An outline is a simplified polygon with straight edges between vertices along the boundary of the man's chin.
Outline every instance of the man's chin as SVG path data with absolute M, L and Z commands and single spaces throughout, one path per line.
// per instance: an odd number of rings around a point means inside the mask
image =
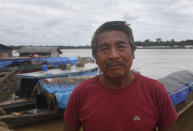
M 121 78 L 125 76 L 125 74 L 121 73 L 112 73 L 105 75 L 105 76 L 111 79 L 116 79 Z

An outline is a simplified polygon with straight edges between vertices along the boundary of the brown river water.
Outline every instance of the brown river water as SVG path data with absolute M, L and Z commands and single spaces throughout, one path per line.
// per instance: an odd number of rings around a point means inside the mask
M 62 131 L 63 127 L 63 119 L 58 120 L 51 121 L 44 123 L 31 126 L 27 126 L 22 128 L 15 129 L 14 131 Z

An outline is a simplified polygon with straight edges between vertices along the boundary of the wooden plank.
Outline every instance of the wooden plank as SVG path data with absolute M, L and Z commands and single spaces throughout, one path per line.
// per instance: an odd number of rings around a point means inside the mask
M 15 73 L 16 73 L 16 71 L 12 71 L 8 73 L 4 76 L 0 78 L 0 83 L 4 82 L 7 78 L 11 76 Z
M 183 113 L 193 105 L 193 101 L 190 103 L 179 112 L 178 111 L 178 116 L 182 115 Z
M 35 105 L 36 102 L 35 99 L 29 99 L 22 98 L 15 100 L 11 100 L 0 103 L 0 108 L 3 108 L 4 110 L 9 112 L 10 111 L 16 111 L 16 109 L 20 107 L 31 106 Z

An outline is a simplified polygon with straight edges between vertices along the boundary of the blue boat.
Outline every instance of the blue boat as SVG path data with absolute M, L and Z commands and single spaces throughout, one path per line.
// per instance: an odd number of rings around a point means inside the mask
M 167 90 L 173 104 L 174 105 L 177 112 L 179 116 L 183 114 L 192 104 L 193 106 L 193 72 L 187 71 L 180 71 L 169 74 L 165 77 L 162 78 L 157 81 L 159 81 L 165 86 Z

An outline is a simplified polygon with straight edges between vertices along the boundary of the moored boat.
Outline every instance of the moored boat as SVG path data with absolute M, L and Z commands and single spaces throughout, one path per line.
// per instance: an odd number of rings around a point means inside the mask
M 82 81 L 91 77 L 94 75 L 98 74 L 98 69 L 96 65 L 94 64 L 85 64 L 85 66 L 83 67 L 73 67 L 69 70 L 63 70 L 59 69 L 43 71 L 28 73 L 17 74 L 16 77 L 21 78 L 20 85 L 20 87 L 16 94 L 17 97 L 19 97 L 18 100 L 22 98 L 30 98 L 34 100 L 35 101 L 35 105 L 30 108 L 28 108 L 20 110 L 12 110 L 12 112 L 6 112 L 6 115 L 0 116 L 0 121 L 6 123 L 6 126 L 7 124 L 9 128 L 17 128 L 25 125 L 29 125 L 55 119 L 62 118 L 62 115 L 66 106 L 68 99 L 72 91 L 76 85 Z
M 20 110 L 13 110 L 16 108 L 12 108 L 12 112 L 8 112 L 7 111 L 5 115 L 0 116 L 0 122 L 2 122 L 6 124 L 9 128 L 17 128 L 23 126 L 35 124 L 48 121 L 51 120 L 58 119 L 62 118 L 67 102 L 72 91 L 80 82 L 87 79 L 91 77 L 85 77 L 87 76 L 82 77 L 78 76 L 80 77 L 75 77 L 55 78 L 48 78 L 39 80 L 37 84 L 32 88 L 30 88 L 34 91 L 32 95 L 36 103 L 35 102 L 35 106 L 30 106 L 32 107 L 27 109 L 27 108 Z
M 4 123 L 10 128 L 17 128 L 22 126 L 31 125 L 43 122 L 45 122 L 56 119 L 62 118 L 62 114 L 64 113 L 64 110 L 56 109 L 58 110 L 46 110 L 36 109 L 33 109 L 29 110 L 25 110 L 18 112 L 13 112 L 9 114 L 1 116 L 0 117 L 0 121 Z
M 193 72 L 187 71 L 179 71 L 170 74 L 158 80 L 166 87 L 166 88 L 173 104 L 174 105 L 176 110 L 178 114 L 178 116 L 181 116 L 189 107 L 193 105 L 193 89 L 192 91 L 193 83 Z
M 31 99 L 29 98 L 21 98 L 19 99 L 11 99 L 0 103 L 0 108 L 4 110 L 6 113 L 10 113 L 14 111 L 15 112 L 23 110 L 32 109 L 30 108 L 35 108 L 36 100 L 32 98 Z
M 72 65 L 75 65 L 77 63 L 78 59 L 78 57 L 18 57 L 14 58 L 0 59 L 0 72 L 6 72 L 15 71 L 26 72 L 42 70 L 42 65 L 46 65 L 50 68 L 57 67 L 61 65 L 67 64 L 68 63 Z

